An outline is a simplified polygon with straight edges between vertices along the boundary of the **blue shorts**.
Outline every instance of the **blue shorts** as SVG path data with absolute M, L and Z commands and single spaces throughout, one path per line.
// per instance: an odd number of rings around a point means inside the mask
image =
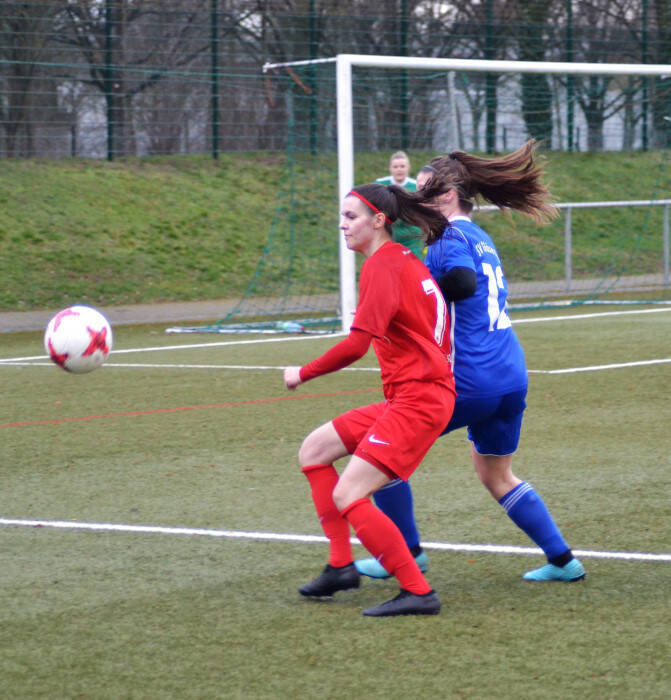
M 526 408 L 526 389 L 494 397 L 472 399 L 457 397 L 452 418 L 441 435 L 447 434 L 460 428 L 468 427 L 468 437 L 479 454 L 502 456 L 514 453 L 518 446 L 524 409 Z

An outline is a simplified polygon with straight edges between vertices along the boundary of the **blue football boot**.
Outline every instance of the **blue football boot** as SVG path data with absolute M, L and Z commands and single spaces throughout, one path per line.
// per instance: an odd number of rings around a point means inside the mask
M 528 581 L 554 581 L 573 582 L 584 579 L 586 575 L 584 568 L 578 559 L 574 558 L 562 567 L 556 566 L 549 563 L 537 569 L 526 572 L 522 578 Z

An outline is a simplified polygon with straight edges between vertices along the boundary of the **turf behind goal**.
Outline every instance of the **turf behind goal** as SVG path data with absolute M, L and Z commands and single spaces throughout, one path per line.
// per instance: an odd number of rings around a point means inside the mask
M 339 203 L 352 187 L 388 174 L 389 155 L 400 148 L 409 152 L 413 175 L 434 155 L 458 149 L 488 153 L 514 150 L 532 136 L 545 143 L 550 187 L 560 201 L 563 217 L 542 229 L 514 213 L 511 217 L 483 206 L 473 214 L 495 238 L 506 268 L 512 306 L 542 306 L 607 301 L 669 300 L 669 213 L 671 182 L 666 162 L 671 144 L 671 66 L 643 64 L 590 64 L 339 55 L 335 58 L 265 65 L 269 98 L 285 105 L 287 143 L 283 181 L 269 184 L 278 201 L 263 254 L 247 291 L 233 311 L 214 325 L 172 331 L 252 332 L 348 330 L 356 303 L 357 261 L 337 230 Z M 606 164 L 609 155 L 622 158 L 620 168 L 631 168 L 616 188 L 591 165 L 597 153 Z M 640 152 L 648 144 L 647 152 L 629 162 L 622 154 Z

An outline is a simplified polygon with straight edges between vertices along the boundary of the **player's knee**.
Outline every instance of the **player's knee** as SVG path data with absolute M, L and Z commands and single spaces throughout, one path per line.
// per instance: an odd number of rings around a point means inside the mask
M 494 498 L 498 500 L 521 482 L 513 473 L 509 464 L 503 464 L 502 461 L 494 460 L 495 467 L 482 465 L 475 465 L 475 471 L 481 482 Z
M 299 449 L 298 454 L 298 462 L 301 467 L 307 466 L 316 463 L 309 458 L 314 452 L 309 436 L 305 438 Z
M 335 506 L 340 512 L 356 499 L 356 496 L 352 495 L 346 485 L 339 481 L 334 488 L 332 496 Z
M 474 469 L 479 479 L 484 486 L 488 486 L 488 485 L 492 480 L 492 473 L 486 468 L 483 465 L 476 462 L 474 465 Z
M 298 460 L 301 467 L 309 466 L 319 464 L 331 464 L 336 460 L 348 454 L 347 449 L 330 422 L 313 430 L 303 441 L 298 453 Z
M 498 479 L 491 474 L 485 471 L 484 472 L 475 470 L 482 484 L 486 488 L 491 492 L 495 491 L 498 485 Z
M 313 432 L 303 440 L 298 452 L 298 462 L 301 467 L 317 464 L 321 464 L 326 462 L 326 449 L 322 441 L 321 442 Z

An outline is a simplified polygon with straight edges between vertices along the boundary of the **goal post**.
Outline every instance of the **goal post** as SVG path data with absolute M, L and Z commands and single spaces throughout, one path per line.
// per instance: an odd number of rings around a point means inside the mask
M 354 147 L 352 85 L 352 62 L 347 59 L 347 55 L 339 55 L 336 59 L 337 126 L 338 180 L 339 206 L 354 185 Z M 341 328 L 342 332 L 349 332 L 357 302 L 355 253 L 347 248 L 344 236 L 339 235 L 340 281 L 340 296 Z

